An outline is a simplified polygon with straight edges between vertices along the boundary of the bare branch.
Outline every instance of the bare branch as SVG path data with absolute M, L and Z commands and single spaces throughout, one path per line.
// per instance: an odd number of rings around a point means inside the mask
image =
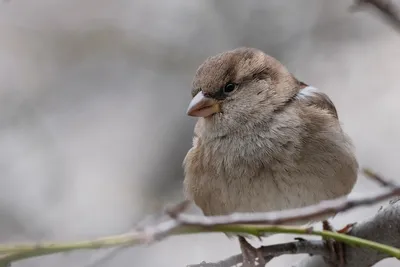
M 385 187 L 395 187 L 396 185 L 396 184 L 390 181 L 385 179 L 380 175 L 369 169 L 364 169 L 363 172 L 366 176 L 380 184 Z
M 400 10 L 392 0 L 356 0 L 354 6 L 350 7 L 352 11 L 356 11 L 361 9 L 364 7 L 368 6 L 372 6 L 376 8 L 387 22 L 388 22 L 392 25 L 394 29 L 400 32 Z
M 369 240 L 386 244 L 395 247 L 400 247 L 400 225 L 398 222 L 400 215 L 400 197 L 393 199 L 383 208 L 379 210 L 375 216 L 367 220 L 356 223 L 348 235 L 364 238 Z M 329 249 L 325 245 L 325 241 L 321 240 L 303 240 L 301 241 L 262 247 L 262 249 L 266 262 L 270 261 L 275 256 L 294 254 L 312 254 L 293 266 L 294 267 L 332 267 L 322 259 L 329 256 Z M 391 257 L 388 255 L 371 249 L 347 245 L 344 246 L 346 258 L 346 262 L 344 267 L 364 267 L 371 266 L 382 260 Z M 242 258 L 239 254 L 215 263 L 208 263 L 204 262 L 194 265 L 188 265 L 188 267 L 230 267 L 242 263 Z M 390 234 L 387 233 L 387 229 L 391 229 Z
M 371 218 L 362 222 L 357 223 L 353 228 L 349 234 L 351 235 L 378 242 L 395 247 L 400 247 L 400 226 L 399 222 L 400 214 L 400 198 L 396 197 L 389 202 L 386 206 L 381 209 Z M 346 263 L 344 267 L 363 267 L 372 266 L 384 259 L 389 258 L 389 256 L 370 249 L 345 245 Z M 292 267 L 331 267 L 326 263 L 319 257 L 308 257 Z
M 187 201 L 181 203 L 174 207 L 166 209 L 164 213 L 158 216 L 154 216 L 152 221 L 134 231 L 121 235 L 108 237 L 95 240 L 66 243 L 42 243 L 22 244 L 10 246 L 0 244 L 0 267 L 8 263 L 33 257 L 81 249 L 93 249 L 146 244 L 161 240 L 169 236 L 184 234 L 215 232 L 224 232 L 228 233 L 260 235 L 267 232 L 274 233 L 289 233 L 311 235 L 317 235 L 327 238 L 332 238 L 350 245 L 373 249 L 385 256 L 389 255 L 400 258 L 400 250 L 389 246 L 343 234 L 326 231 L 317 231 L 311 228 L 289 226 L 278 226 L 276 225 L 297 222 L 301 222 L 305 220 L 318 220 L 321 216 L 332 215 L 358 207 L 372 204 L 400 195 L 400 186 L 393 184 L 379 175 L 379 179 L 372 177 L 381 184 L 389 185 L 381 193 L 371 194 L 356 198 L 342 198 L 322 202 L 318 204 L 302 208 L 282 211 L 262 213 L 239 213 L 223 216 L 217 216 L 207 217 L 199 215 L 193 215 L 181 213 L 189 206 Z M 277 255 L 299 253 L 312 253 L 324 256 L 325 251 L 316 246 L 310 246 L 317 244 L 310 241 L 301 241 L 292 243 L 265 247 L 263 251 L 264 255 L 269 256 L 268 260 Z M 357 232 L 358 223 L 350 232 Z M 234 256 L 236 261 L 241 259 Z
M 294 222 L 306 222 L 320 218 L 324 216 L 332 216 L 340 212 L 347 211 L 356 207 L 371 205 L 391 198 L 400 195 L 400 187 L 381 177 L 376 175 L 370 171 L 364 171 L 365 174 L 375 180 L 378 180 L 380 184 L 391 185 L 382 192 L 375 193 L 357 197 L 344 197 L 332 200 L 323 201 L 317 204 L 308 206 L 303 208 L 291 209 L 280 211 L 264 213 L 236 213 L 228 215 L 218 216 L 202 217 L 186 214 L 177 214 L 176 219 L 181 223 L 187 225 L 194 225 L 206 227 L 210 226 L 238 224 L 264 224 L 275 225 L 290 224 Z M 371 176 L 373 174 L 376 176 Z
M 319 240 L 302 240 L 300 241 L 292 242 L 261 247 L 260 249 L 264 257 L 266 264 L 275 257 L 283 255 L 294 254 L 306 254 L 319 255 L 325 257 L 330 257 L 329 251 L 326 246 L 325 241 Z M 215 263 L 209 263 L 203 262 L 199 264 L 189 265 L 186 267 L 230 267 L 242 263 L 242 254 L 237 254 L 226 259 Z

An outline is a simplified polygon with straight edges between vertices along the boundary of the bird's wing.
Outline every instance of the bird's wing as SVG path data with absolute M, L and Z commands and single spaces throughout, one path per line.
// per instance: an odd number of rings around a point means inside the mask
M 325 110 L 332 114 L 337 120 L 338 116 L 337 111 L 333 103 L 329 97 L 324 93 L 318 90 L 317 88 L 304 84 L 304 88 L 301 89 L 296 96 L 296 100 L 297 99 L 307 105 L 311 105 L 323 110 Z

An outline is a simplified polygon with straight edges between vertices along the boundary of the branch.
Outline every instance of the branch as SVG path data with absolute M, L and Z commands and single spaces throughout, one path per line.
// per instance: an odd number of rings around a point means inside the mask
M 362 222 L 356 223 L 348 234 L 348 235 L 365 239 L 395 247 L 400 247 L 400 224 L 398 223 L 400 216 L 400 198 L 397 198 L 389 202 L 387 206 L 379 210 L 377 214 L 371 218 Z M 330 267 L 323 259 L 323 257 L 329 257 L 329 251 L 324 240 L 300 240 L 300 241 L 262 247 L 262 251 L 264 258 L 267 263 L 275 256 L 294 254 L 311 254 L 314 256 L 307 257 L 292 267 Z M 345 245 L 346 264 L 342 267 L 360 267 L 371 266 L 384 259 L 391 257 L 390 255 L 374 250 L 368 248 L 349 245 Z M 234 266 L 242 262 L 242 256 L 239 254 L 215 263 L 209 263 L 203 262 L 199 264 L 191 265 L 187 267 L 227 267 Z M 387 232 L 387 229 L 391 229 L 390 233 Z
M 267 263 L 275 257 L 283 255 L 294 254 L 307 254 L 318 255 L 326 257 L 329 257 L 330 255 L 325 242 L 320 240 L 299 240 L 301 241 L 272 245 L 268 246 L 264 246 L 260 248 L 264 257 L 265 262 Z M 242 263 L 242 254 L 237 254 L 226 259 L 215 263 L 209 263 L 203 262 L 199 264 L 189 265 L 186 267 L 226 267 L 235 266 L 240 263 Z
M 369 170 L 363 170 L 365 175 L 383 185 L 387 185 L 383 192 L 371 193 L 367 195 L 356 197 L 344 197 L 332 200 L 323 201 L 317 204 L 308 206 L 303 208 L 289 209 L 280 211 L 264 213 L 236 213 L 228 215 L 220 216 L 201 217 L 194 215 L 184 214 L 180 214 L 175 218 L 186 225 L 194 225 L 206 227 L 209 226 L 225 225 L 248 224 L 266 224 L 275 225 L 290 224 L 294 222 L 308 222 L 326 216 L 333 216 L 337 213 L 347 211 L 356 207 L 371 205 L 390 198 L 400 195 L 400 186 L 398 186 Z
M 0 245 L 0 267 L 5 266 L 9 263 L 25 259 L 44 255 L 83 249 L 94 249 L 144 244 L 148 244 L 175 235 L 218 232 L 241 234 L 249 234 L 261 237 L 264 233 L 286 233 L 304 235 L 315 235 L 337 240 L 349 245 L 372 249 L 382 255 L 400 258 L 400 250 L 390 246 L 360 238 L 363 235 L 349 235 L 326 231 L 318 231 L 311 228 L 288 226 L 279 226 L 279 224 L 298 222 L 304 220 L 318 219 L 323 215 L 331 215 L 358 207 L 372 204 L 396 196 L 400 196 L 400 186 L 395 185 L 376 175 L 369 175 L 381 184 L 390 185 L 383 192 L 356 198 L 342 198 L 323 202 L 319 204 L 297 209 L 274 212 L 250 214 L 246 213 L 238 213 L 230 215 L 208 217 L 184 214 L 189 202 L 187 201 L 166 210 L 163 215 L 154 220 L 153 224 L 122 235 L 112 236 L 95 240 L 64 243 L 37 243 L 13 245 Z M 310 240 L 291 243 L 262 248 L 264 252 L 270 259 L 276 255 L 310 252 L 320 255 L 327 253 Z M 396 207 L 392 214 L 400 215 L 400 207 Z M 357 233 L 357 224 L 351 233 Z M 384 226 L 393 228 L 396 226 Z M 397 221 L 393 218 L 392 223 Z M 372 173 L 366 171 L 367 175 Z
M 372 6 L 376 8 L 380 13 L 385 20 L 392 25 L 394 29 L 400 32 L 400 9 L 394 4 L 392 0 L 356 0 L 354 6 L 350 7 L 352 11 L 356 11 L 360 10 L 364 7 L 368 6 Z
M 349 234 L 355 236 L 377 242 L 383 243 L 390 246 L 396 247 L 400 247 L 400 226 L 399 222 L 400 214 L 400 198 L 398 197 L 389 202 L 386 206 L 380 209 L 376 215 L 369 219 L 355 225 Z M 345 246 L 346 264 L 344 267 L 359 267 L 372 266 L 380 261 L 389 257 L 388 255 L 377 252 L 379 251 L 359 247 Z M 321 257 L 308 257 L 292 267 L 331 267 L 323 261 Z

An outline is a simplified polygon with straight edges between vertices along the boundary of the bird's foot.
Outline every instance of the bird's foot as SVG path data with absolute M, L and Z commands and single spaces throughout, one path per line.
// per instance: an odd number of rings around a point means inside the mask
M 336 263 L 335 267 L 336 266 L 340 267 L 344 266 L 345 262 L 344 247 L 343 243 L 337 241 L 332 239 L 323 238 L 326 242 L 327 246 L 331 253 L 331 257 L 327 261 L 332 264 Z M 349 224 L 348 224 L 343 228 L 337 231 L 336 231 L 330 223 L 326 220 L 322 221 L 323 226 L 323 230 L 327 231 L 336 232 L 343 234 L 346 234 L 351 230 L 355 223 Z
M 245 238 L 240 236 L 239 239 L 240 247 L 242 252 L 243 262 L 243 267 L 265 266 L 266 263 L 262 254 L 261 250 L 252 246 Z

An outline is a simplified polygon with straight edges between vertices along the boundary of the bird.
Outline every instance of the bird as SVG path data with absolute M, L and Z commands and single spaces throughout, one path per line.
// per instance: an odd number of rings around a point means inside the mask
M 256 48 L 248 47 L 239 47 L 207 58 L 198 68 L 193 78 L 191 92 L 192 98 L 188 106 L 187 115 L 198 118 L 194 130 L 192 146 L 183 160 L 184 177 L 183 186 L 186 198 L 194 202 L 202 211 L 205 216 L 226 215 L 239 212 L 267 212 L 298 208 L 349 195 L 355 185 L 359 166 L 355 154 L 355 149 L 351 139 L 343 130 L 335 105 L 326 93 L 297 79 L 283 64 L 273 57 Z M 247 242 L 244 236 L 239 235 L 239 241 L 245 266 L 252 266 L 255 259 L 263 260 L 254 247 Z M 322 222 L 327 222 L 325 216 Z

